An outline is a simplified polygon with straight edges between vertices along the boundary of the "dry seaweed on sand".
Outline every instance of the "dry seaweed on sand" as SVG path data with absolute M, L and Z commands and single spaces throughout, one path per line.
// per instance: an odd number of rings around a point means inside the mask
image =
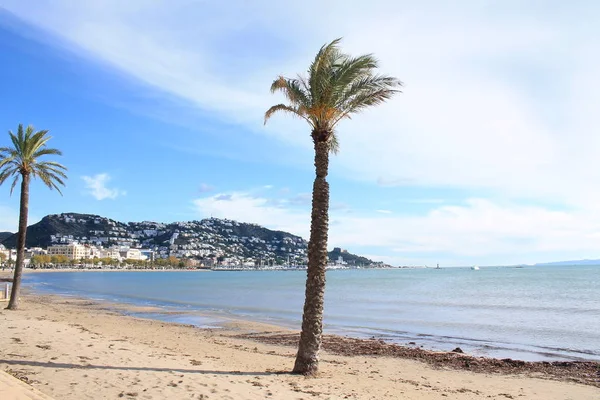
M 449 368 L 480 373 L 511 374 L 520 374 L 555 380 L 567 381 L 600 387 L 600 363 L 592 361 L 561 361 L 549 362 L 545 361 L 531 362 L 509 359 L 499 359 L 484 357 L 476 357 L 454 352 L 446 352 L 434 351 L 413 347 L 407 347 L 375 339 L 360 339 L 344 337 L 333 335 L 324 335 L 322 349 L 328 353 L 350 357 L 355 356 L 381 356 L 419 360 L 437 368 Z M 269 334 L 262 333 L 237 335 L 237 338 L 248 339 L 271 345 L 298 346 L 299 334 Z

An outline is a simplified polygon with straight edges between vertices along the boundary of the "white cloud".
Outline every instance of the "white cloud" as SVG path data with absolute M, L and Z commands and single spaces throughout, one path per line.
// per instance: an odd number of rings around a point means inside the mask
M 103 173 L 92 176 L 82 176 L 82 178 L 85 182 L 85 184 L 87 191 L 86 193 L 91 195 L 98 200 L 111 199 L 115 199 L 118 197 L 126 194 L 126 192 L 122 190 L 115 188 L 108 188 L 107 185 L 111 178 L 107 173 Z
M 376 211 L 376 212 L 384 214 L 392 214 L 393 212 L 391 210 L 379 209 L 377 210 Z
M 438 258 L 438 262 L 458 264 L 466 264 L 470 261 L 508 263 L 533 262 L 552 260 L 550 255 L 558 253 L 569 254 L 578 254 L 582 257 L 597 258 L 597 249 L 600 238 L 600 209 L 591 214 L 587 211 L 550 211 L 541 207 L 494 203 L 488 200 L 472 198 L 463 205 L 440 205 L 424 215 L 384 215 L 372 214 L 352 215 L 331 211 L 329 246 L 340 246 L 352 249 L 368 248 L 381 250 L 375 258 L 383 259 L 398 264 L 417 263 Z M 304 208 L 286 208 L 276 205 L 269 199 L 242 192 L 234 192 L 196 199 L 194 203 L 198 212 L 203 216 L 213 216 L 260 224 L 269 228 L 284 230 L 308 238 L 310 219 L 308 210 Z
M 224 119 L 301 146 L 306 150 L 310 148 L 302 122 L 278 117 L 266 128 L 262 128 L 262 115 L 267 106 L 280 100 L 268 93 L 268 85 L 278 73 L 290 75 L 304 71 L 318 46 L 334 37 L 345 36 L 344 48 L 353 54 L 373 52 L 381 59 L 382 72 L 397 76 L 407 83 L 403 93 L 386 105 L 367 112 L 340 126 L 341 154 L 333 163 L 350 177 L 388 185 L 436 186 L 489 189 L 515 197 L 553 198 L 575 204 L 600 202 L 600 189 L 588 183 L 600 180 L 600 170 L 593 168 L 600 139 L 588 133 L 599 129 L 594 106 L 600 99 L 600 81 L 594 69 L 599 60 L 595 39 L 600 33 L 595 23 L 600 9 L 593 3 L 538 8 L 534 5 L 510 0 L 489 8 L 476 0 L 453 4 L 436 1 L 411 2 L 386 0 L 371 2 L 369 7 L 332 1 L 326 5 L 310 0 L 289 19 L 289 7 L 274 0 L 226 3 L 149 1 L 97 1 L 39 0 L 33 8 L 21 0 L 4 0 L 2 5 L 23 19 L 49 30 L 70 42 L 87 56 L 94 57 L 146 83 L 185 100 Z

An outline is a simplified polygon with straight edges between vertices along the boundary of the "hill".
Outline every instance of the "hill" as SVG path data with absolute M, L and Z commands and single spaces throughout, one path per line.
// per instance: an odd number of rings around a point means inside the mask
M 369 265 L 373 263 L 373 261 L 365 257 L 360 256 L 352 254 L 345 250 L 337 247 L 328 253 L 330 261 L 337 261 L 339 257 L 342 257 L 343 261 L 349 265 L 357 265 L 355 266 L 364 265 Z
M 116 237 L 121 229 L 125 229 L 127 225 L 105 218 L 93 215 L 70 213 L 69 214 L 49 215 L 45 217 L 39 222 L 27 228 L 26 247 L 46 247 L 53 244 L 67 243 L 70 240 L 80 240 L 81 243 L 91 243 L 88 239 L 99 234 L 106 232 L 110 234 L 114 232 Z M 2 241 L 2 244 L 9 248 L 16 248 L 17 234 L 15 233 Z
M 63 244 L 72 242 L 107 247 L 115 245 L 155 250 L 162 258 L 171 255 L 196 258 L 215 257 L 242 262 L 252 260 L 260 260 L 265 263 L 276 263 L 305 264 L 307 255 L 307 242 L 303 238 L 286 232 L 271 230 L 255 224 L 242 223 L 232 220 L 212 218 L 196 221 L 161 223 L 148 221 L 124 223 L 97 215 L 72 213 L 47 215 L 39 222 L 28 227 L 27 234 L 26 247 L 47 247 L 54 244 Z M 337 249 L 329 253 L 331 260 L 336 260 L 341 255 L 348 264 L 371 265 L 374 261 Z M 12 234 L 1 242 L 7 247 L 12 248 L 16 246 L 17 234 Z
M 9 237 L 13 235 L 13 233 L 11 232 L 0 232 L 0 243 Z

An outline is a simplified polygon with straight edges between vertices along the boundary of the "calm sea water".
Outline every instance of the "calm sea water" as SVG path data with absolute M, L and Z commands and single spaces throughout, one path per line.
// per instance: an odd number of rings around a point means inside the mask
M 600 360 L 600 266 L 565 267 L 481 268 L 478 272 L 463 268 L 429 269 L 328 271 L 325 312 L 325 328 L 327 332 L 359 337 L 375 337 L 404 344 L 415 342 L 417 346 L 445 350 L 459 346 L 469 354 L 532 360 L 580 359 Z M 140 316 L 195 324 L 201 326 L 218 324 L 221 319 L 233 317 L 267 322 L 299 329 L 303 302 L 305 271 L 191 272 L 74 272 L 27 274 L 24 282 L 39 292 L 81 296 L 144 305 L 156 305 L 165 311 Z M 175 315 L 167 311 L 182 311 Z

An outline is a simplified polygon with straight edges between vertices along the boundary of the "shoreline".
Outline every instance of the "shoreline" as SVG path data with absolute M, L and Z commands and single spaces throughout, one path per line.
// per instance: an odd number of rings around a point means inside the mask
M 247 271 L 252 272 L 273 271 L 292 272 L 297 271 L 306 273 L 306 267 L 257 267 L 259 268 L 241 267 L 197 268 L 191 267 L 187 268 L 163 267 L 165 268 L 139 268 L 135 267 L 119 268 L 104 268 L 100 267 L 96 268 L 70 266 L 72 267 L 52 268 L 35 268 L 25 267 L 22 273 L 42 273 L 65 272 L 234 272 Z M 342 271 L 365 270 L 402 270 L 425 269 L 435 269 L 424 267 L 370 267 L 348 268 L 343 268 L 329 267 L 327 271 Z M 13 269 L 6 268 L 0 271 L 0 273 L 13 273 Z
M 323 338 L 322 350 L 331 354 L 349 357 L 360 356 L 401 358 L 425 363 L 435 368 L 447 368 L 488 374 L 493 373 L 505 375 L 515 374 L 544 375 L 548 379 L 573 382 L 600 387 L 600 361 L 579 360 L 575 361 L 525 361 L 508 358 L 497 358 L 465 354 L 458 348 L 452 351 L 434 350 L 408 346 L 375 338 L 370 339 L 345 336 L 340 334 L 330 334 L 324 333 Z M 103 300 L 95 300 L 79 296 L 67 297 L 55 294 L 41 294 L 32 292 L 26 287 L 26 295 L 42 298 L 51 298 L 81 302 L 96 309 L 108 312 L 117 312 L 120 316 L 189 327 L 196 329 L 221 331 L 227 332 L 230 337 L 271 345 L 296 348 L 299 340 L 299 332 L 288 327 L 250 319 L 218 317 L 203 313 L 197 313 L 196 316 L 217 321 L 216 326 L 207 327 L 193 323 L 171 321 L 144 316 L 145 313 L 166 315 L 190 315 L 191 313 L 183 311 L 167 311 L 157 306 L 147 306 Z M 238 334 L 230 334 L 231 330 L 243 332 Z
M 169 269 L 135 268 L 128 268 L 124 269 L 114 268 L 38 268 L 34 269 L 30 268 L 23 268 L 23 274 L 40 273 L 49 273 L 72 272 L 211 272 L 214 270 L 208 269 L 196 269 L 174 268 Z M 13 270 L 0 271 L 0 273 L 13 273 Z
M 403 329 L 400 324 L 396 330 L 382 329 L 372 326 L 327 324 L 327 319 L 324 328 L 325 333 L 360 339 L 367 339 L 371 338 L 384 340 L 388 343 L 413 348 L 422 348 L 434 351 L 450 351 L 458 347 L 466 353 L 475 357 L 485 357 L 501 359 L 509 358 L 528 362 L 545 361 L 592 361 L 599 362 L 600 358 L 596 352 L 586 352 L 582 350 L 554 347 L 546 347 L 533 341 L 507 340 L 503 341 L 469 336 L 468 331 L 449 334 L 442 331 L 428 330 Z M 56 294 L 68 297 L 79 297 L 97 301 L 117 302 L 139 306 L 156 306 L 156 310 L 150 315 L 136 312 L 131 315 L 143 318 L 149 318 L 166 322 L 175 322 L 195 324 L 201 328 L 218 325 L 223 320 L 237 320 L 275 325 L 282 329 L 300 329 L 300 315 L 294 318 L 284 317 L 250 309 L 231 307 L 220 308 L 219 303 L 212 305 L 209 298 L 199 305 L 183 305 L 179 302 L 170 302 L 169 298 L 164 296 L 130 297 L 124 292 L 108 294 L 101 291 L 97 293 L 88 293 L 75 287 L 71 290 L 52 290 L 48 286 L 29 286 L 40 294 Z M 29 276 L 36 281 L 45 281 L 45 271 L 38 275 L 38 270 L 29 270 L 25 276 Z M 68 272 L 71 270 L 48 270 L 48 273 Z M 145 272 L 139 271 L 110 270 L 110 272 Z M 171 270 L 152 270 L 148 272 L 167 272 Z M 97 270 L 90 270 L 99 276 L 103 274 Z M 71 274 L 74 280 L 78 274 Z M 178 270 L 176 272 L 195 272 Z M 188 279 L 196 279 L 190 275 Z
M 61 399 L 93 398 L 94 391 L 102 390 L 105 398 L 117 397 L 158 399 L 162 398 L 283 399 L 336 399 L 340 398 L 361 399 L 397 398 L 400 394 L 407 399 L 437 399 L 441 396 L 456 399 L 469 399 L 474 397 L 516 398 L 520 395 L 528 399 L 596 398 L 600 392 L 600 365 L 596 363 L 538 363 L 547 369 L 531 369 L 531 363 L 496 360 L 488 365 L 479 358 L 459 354 L 413 349 L 372 340 L 352 339 L 326 334 L 322 356 L 322 371 L 318 378 L 306 378 L 289 374 L 295 353 L 296 332 L 265 324 L 231 320 L 221 328 L 202 329 L 186 324 L 171 323 L 123 315 L 128 312 L 152 311 L 151 307 L 134 307 L 122 304 L 51 295 L 23 293 L 21 311 L 0 311 L 0 325 L 6 327 L 7 335 L 0 335 L 0 367 L 46 393 Z M 192 392 L 206 397 L 189 397 Z

